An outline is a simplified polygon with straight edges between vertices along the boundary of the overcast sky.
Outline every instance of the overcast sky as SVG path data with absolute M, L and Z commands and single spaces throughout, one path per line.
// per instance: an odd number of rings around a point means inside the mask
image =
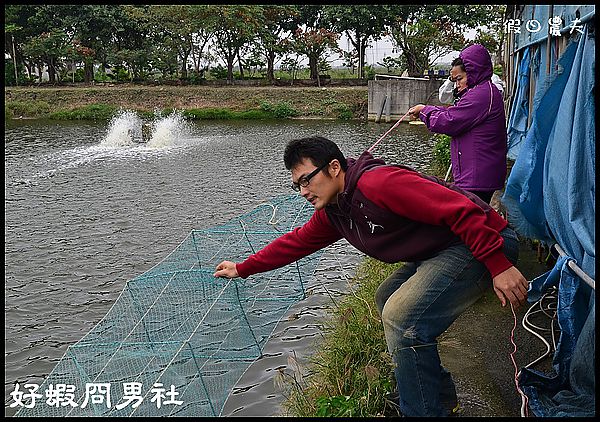
M 379 40 L 380 41 L 371 42 L 371 47 L 366 48 L 365 60 L 368 65 L 372 65 L 382 61 L 385 56 L 399 57 L 398 53 L 394 48 L 393 44 L 389 36 Z M 434 64 L 441 64 L 445 63 L 450 64 L 454 58 L 458 57 L 459 51 L 454 51 L 436 60 Z M 353 48 L 350 42 L 343 33 L 338 42 L 339 47 L 346 51 L 352 50 Z M 342 61 L 340 60 L 331 61 L 338 55 L 336 54 L 332 54 L 329 59 L 329 62 L 334 66 L 342 66 Z M 476 34 L 476 30 L 471 30 L 464 35 L 468 39 L 473 39 Z

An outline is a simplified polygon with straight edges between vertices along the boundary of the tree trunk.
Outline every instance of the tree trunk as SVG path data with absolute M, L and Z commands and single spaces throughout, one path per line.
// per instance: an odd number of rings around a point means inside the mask
M 53 58 L 49 58 L 51 59 L 47 60 L 47 69 L 49 81 L 49 83 L 54 84 L 56 83 L 56 79 L 55 70 L 53 63 Z
M 360 43 L 355 40 L 352 36 L 349 31 L 346 31 L 346 35 L 357 52 L 358 62 L 358 73 L 357 75 L 360 79 L 361 75 L 361 71 L 362 69 L 361 62 L 361 52 Z M 354 64 L 352 67 L 352 74 L 354 74 Z
M 412 77 L 418 76 L 422 76 L 423 70 L 425 69 L 420 69 L 417 56 L 412 51 L 403 50 L 406 57 L 408 75 Z
M 227 84 L 232 86 L 233 82 L 233 63 L 235 58 L 234 54 L 229 54 L 227 57 Z
M 242 62 L 240 56 L 240 51 L 239 47 L 237 48 L 236 49 L 236 55 L 237 57 L 241 80 L 244 80 L 244 75 Z
M 199 77 L 200 73 L 200 65 L 199 60 L 194 62 L 194 71 L 195 75 Z
M 275 80 L 274 75 L 274 70 L 275 52 L 272 50 L 268 52 L 267 57 L 267 78 L 270 84 L 273 85 Z
M 360 50 L 361 52 L 359 56 L 359 67 L 360 71 L 359 78 L 363 79 L 365 76 L 365 69 L 364 71 L 365 63 L 365 59 L 366 39 L 360 39 L 359 37 L 358 41 L 360 46 L 361 46 Z
M 314 55 L 310 54 L 309 57 L 310 78 L 311 79 L 316 80 L 317 79 L 318 71 L 318 58 Z
M 86 84 L 90 84 L 92 83 L 94 79 L 93 62 L 88 61 L 86 60 L 84 64 L 84 80 Z
M 181 79 L 187 79 L 188 74 L 187 71 L 187 60 L 189 56 L 189 53 L 185 54 L 183 54 L 181 58 L 182 58 L 181 75 Z

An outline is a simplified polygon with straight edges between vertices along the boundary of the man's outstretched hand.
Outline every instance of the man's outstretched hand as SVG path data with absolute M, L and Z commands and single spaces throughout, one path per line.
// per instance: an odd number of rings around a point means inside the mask
M 493 278 L 493 284 L 494 290 L 504 307 L 506 304 L 506 298 L 516 308 L 526 303 L 528 286 L 528 282 L 516 267 L 513 266 Z
M 214 275 L 216 277 L 234 278 L 239 277 L 236 267 L 236 263 L 229 261 L 224 261 L 217 265 Z

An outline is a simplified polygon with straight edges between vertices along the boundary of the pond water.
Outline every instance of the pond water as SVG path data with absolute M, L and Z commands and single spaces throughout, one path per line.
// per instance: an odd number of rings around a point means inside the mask
M 127 281 L 154 266 L 179 244 L 191 230 L 219 225 L 275 196 L 291 193 L 289 173 L 283 165 L 282 154 L 288 140 L 300 137 L 319 135 L 333 139 L 347 156 L 356 156 L 369 147 L 389 128 L 389 124 L 319 120 L 186 122 L 176 116 L 158 122 L 153 126 L 154 136 L 149 144 L 130 143 L 128 135 L 138 136 L 139 122 L 130 116 L 123 116 L 119 122 L 76 122 L 18 121 L 6 122 L 5 135 L 5 415 L 13 415 L 17 409 L 10 407 L 15 382 L 41 384 L 67 350 L 95 325 L 107 313 Z M 348 291 L 348 281 L 362 255 L 341 241 L 327 250 L 314 278 L 307 287 L 310 296 L 293 307 L 280 323 L 264 351 L 265 356 L 252 364 L 237 384 L 223 410 L 223 416 L 279 415 L 283 396 L 274 381 L 277 370 L 292 370 L 309 356 L 320 335 L 320 326 L 335 298 Z M 390 163 L 402 163 L 425 172 L 431 160 L 434 141 L 425 127 L 402 124 L 375 149 L 374 154 Z

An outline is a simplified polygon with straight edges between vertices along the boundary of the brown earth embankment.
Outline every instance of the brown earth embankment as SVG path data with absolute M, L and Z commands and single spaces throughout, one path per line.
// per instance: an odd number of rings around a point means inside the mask
M 167 109 L 191 110 L 196 109 L 224 109 L 234 111 L 260 110 L 267 104 L 275 105 L 285 103 L 296 111 L 296 117 L 314 118 L 360 118 L 365 117 L 367 112 L 368 92 L 366 86 L 335 87 L 284 87 L 270 86 L 266 87 L 222 86 L 218 87 L 200 86 L 165 86 L 108 85 L 88 87 L 16 87 L 5 88 L 5 109 L 19 105 L 29 105 L 32 111 L 24 117 L 42 117 L 43 112 L 47 114 L 63 111 L 68 111 L 92 105 L 101 105 L 128 109 L 145 112 Z M 35 109 L 43 110 L 39 115 L 35 116 Z

